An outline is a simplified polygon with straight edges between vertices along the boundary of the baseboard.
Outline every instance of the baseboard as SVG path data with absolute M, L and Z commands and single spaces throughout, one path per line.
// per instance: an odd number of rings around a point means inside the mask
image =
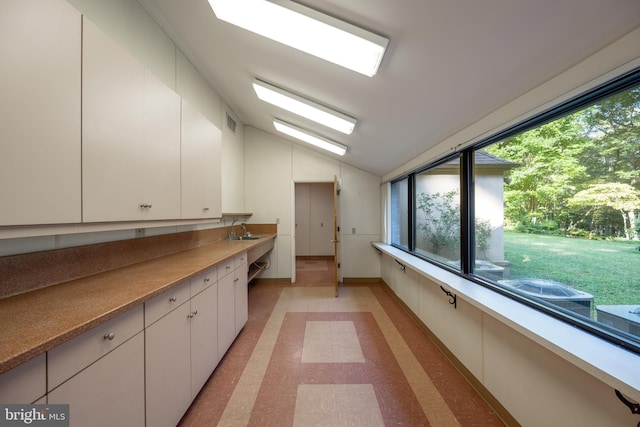
M 368 285 L 379 285 L 383 283 L 382 279 L 380 277 L 368 278 L 364 278 L 350 277 L 348 278 L 344 277 L 342 283 L 349 285 L 365 284 Z
M 253 284 L 260 285 L 280 285 L 278 286 L 287 285 L 291 285 L 291 279 L 290 277 L 288 278 L 257 278 L 253 279 L 251 283 Z

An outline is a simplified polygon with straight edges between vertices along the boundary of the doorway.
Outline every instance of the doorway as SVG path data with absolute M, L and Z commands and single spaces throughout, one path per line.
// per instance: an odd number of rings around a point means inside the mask
M 294 241 L 295 283 L 299 286 L 333 286 L 336 280 L 337 273 L 335 259 L 336 251 L 334 241 L 334 219 L 335 213 L 334 188 L 334 182 L 305 182 L 303 183 L 294 183 Z

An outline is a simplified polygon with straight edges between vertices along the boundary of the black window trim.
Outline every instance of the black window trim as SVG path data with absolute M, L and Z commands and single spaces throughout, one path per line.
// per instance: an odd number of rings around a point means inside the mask
M 637 68 L 532 117 L 507 128 L 477 142 L 468 147 L 451 153 L 405 174 L 391 181 L 392 184 L 405 179 L 408 179 L 408 207 L 409 211 L 408 226 L 408 248 L 393 244 L 392 246 L 482 286 L 492 290 L 542 312 L 552 317 L 586 331 L 605 340 L 640 355 L 640 344 L 629 334 L 595 321 L 584 320 L 563 309 L 531 299 L 474 275 L 472 262 L 475 258 L 474 205 L 474 156 L 475 152 L 494 143 L 542 125 L 582 109 L 603 99 L 640 84 L 640 68 Z M 455 158 L 460 158 L 461 265 L 459 270 L 415 252 L 415 211 L 414 207 L 415 195 L 415 177 L 422 172 L 432 169 Z

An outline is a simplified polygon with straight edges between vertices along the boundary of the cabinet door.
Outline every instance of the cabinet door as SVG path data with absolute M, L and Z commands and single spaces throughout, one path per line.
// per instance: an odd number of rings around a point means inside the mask
M 143 317 L 142 306 L 138 306 L 52 349 L 47 353 L 47 385 L 49 390 L 53 389 L 75 374 L 110 352 L 138 333 L 143 330 Z
M 187 301 L 152 325 L 145 329 L 145 337 L 146 401 L 147 427 L 176 426 L 191 402 L 190 341 L 190 305 Z
M 0 198 L 2 205 L 0 212 L 0 226 L 11 225 L 69 223 L 81 222 L 81 155 L 80 124 L 81 14 L 65 1 L 59 0 L 44 1 L 36 0 L 2 0 L 0 4 L 0 51 L 2 55 L 2 68 L 0 114 L 2 121 L 0 128 Z
M 187 219 L 221 217 L 221 131 L 199 112 L 183 99 L 182 104 L 181 155 L 182 218 Z
M 82 108 L 83 222 L 142 219 L 144 199 L 144 173 L 141 169 L 140 161 L 143 157 L 144 137 L 143 115 L 144 111 L 144 66 L 121 48 L 85 17 L 83 21 L 83 55 Z
M 193 317 L 191 319 L 191 382 L 192 386 L 191 397 L 194 399 L 217 365 L 219 360 L 218 356 L 217 333 L 217 312 L 218 308 L 217 293 L 217 284 L 213 284 L 191 299 L 191 313 Z
M 0 375 L 0 401 L 4 404 L 24 404 L 36 401 L 46 394 L 46 355 L 43 354 L 11 370 Z
M 230 274 L 219 279 L 218 284 L 218 349 L 219 359 L 221 359 L 229 348 L 236 336 L 235 327 L 235 274 Z
M 246 255 L 242 255 L 242 260 L 244 260 L 236 269 L 234 273 L 235 307 L 235 335 L 237 336 L 248 320 L 248 275 L 246 259 Z
M 76 426 L 93 426 L 97 427 L 126 426 L 139 427 L 145 425 L 145 408 L 144 397 L 145 393 L 144 376 L 144 337 L 142 332 L 135 336 L 49 393 L 48 398 L 48 404 L 69 404 L 71 425 Z
M 139 170 L 144 172 L 143 180 L 144 184 L 143 203 L 151 207 L 143 208 L 144 219 L 155 220 L 180 218 L 181 210 L 180 187 L 180 96 L 168 87 L 151 73 L 145 69 L 144 102 L 144 130 L 145 134 L 143 158 L 139 159 Z

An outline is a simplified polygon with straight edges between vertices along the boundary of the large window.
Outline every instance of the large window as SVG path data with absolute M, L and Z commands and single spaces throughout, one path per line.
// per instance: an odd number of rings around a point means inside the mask
M 392 224 L 406 232 L 398 232 L 407 238 L 398 246 L 415 255 L 465 276 L 481 285 L 488 286 L 640 353 L 640 70 L 484 141 L 459 153 L 459 157 L 444 159 L 407 175 L 392 185 L 392 200 L 406 200 L 411 210 L 392 210 Z
M 460 269 L 460 166 L 457 158 L 427 169 L 414 175 L 415 189 L 415 251 L 420 254 L 433 260 L 454 265 Z
M 409 249 L 409 233 L 410 229 L 409 220 L 409 194 L 408 179 L 407 178 L 397 181 L 392 184 L 391 199 L 391 216 L 392 220 L 391 227 L 391 240 L 393 244 L 404 249 Z

